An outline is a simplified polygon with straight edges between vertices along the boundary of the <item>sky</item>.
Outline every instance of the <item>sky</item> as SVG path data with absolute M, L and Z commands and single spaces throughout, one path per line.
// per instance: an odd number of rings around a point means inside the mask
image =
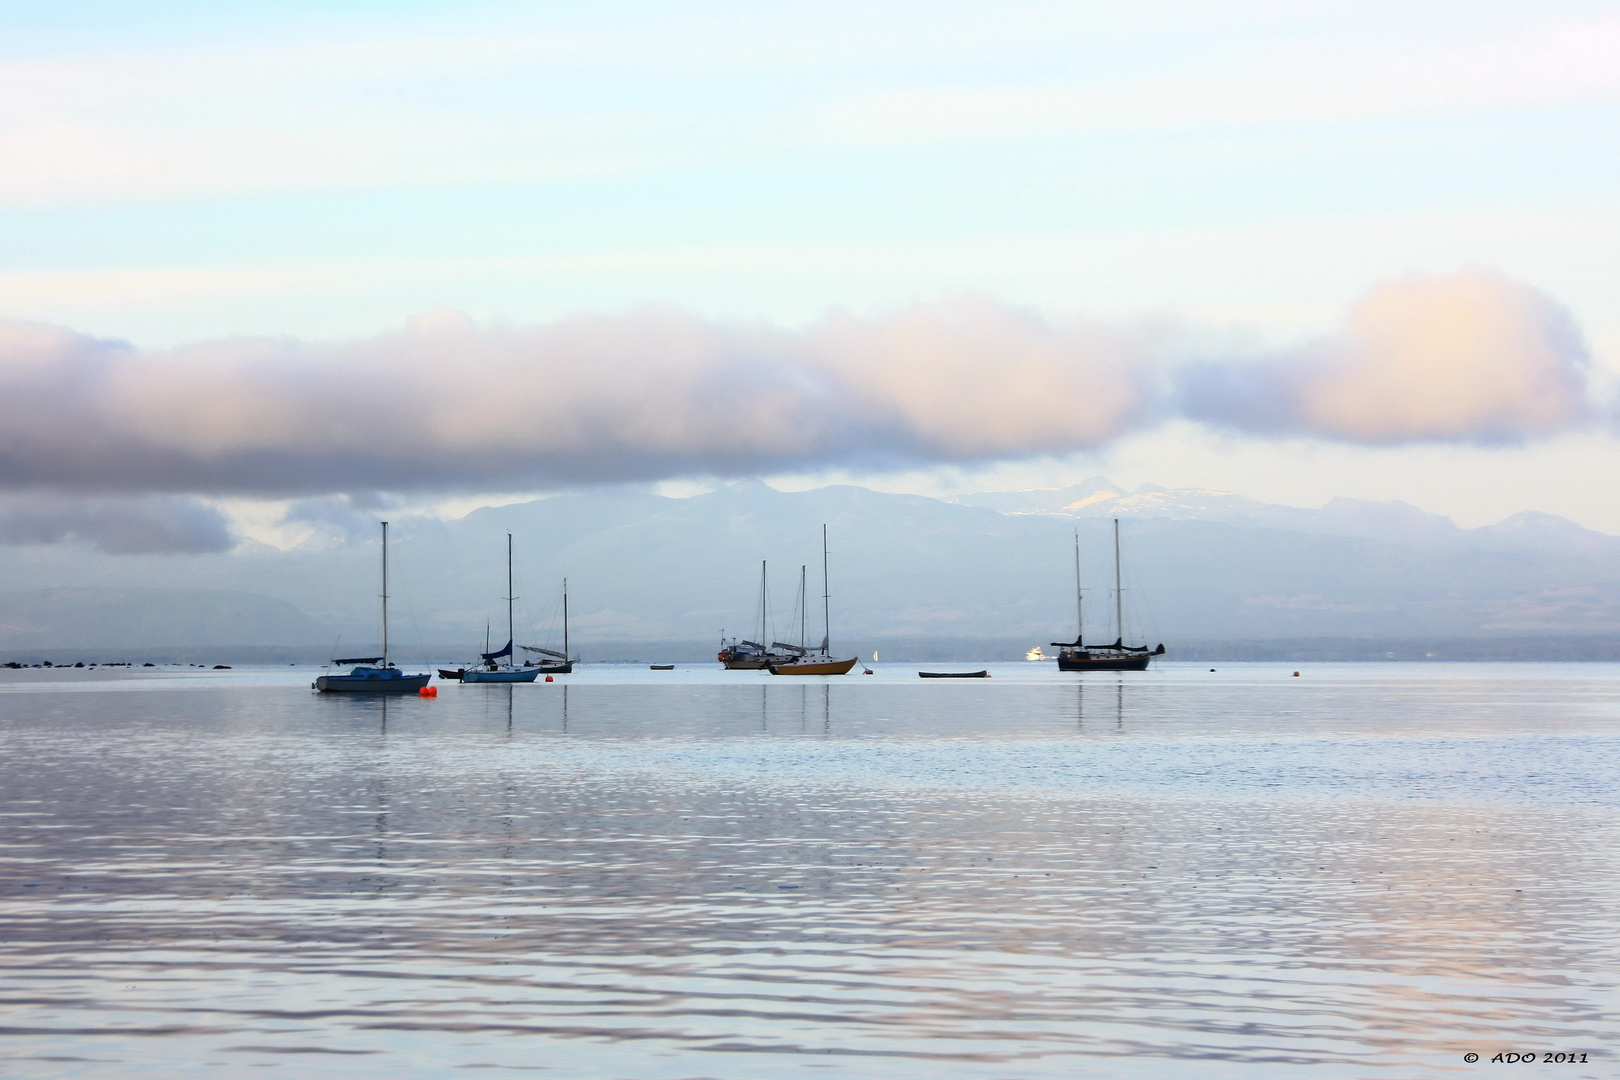
M 459 509 L 582 485 L 632 483 L 677 493 L 752 475 L 789 488 L 839 481 L 928 494 L 1066 484 L 1100 472 L 1125 485 L 1201 486 L 1311 507 L 1336 496 L 1405 500 L 1474 526 L 1533 509 L 1620 533 L 1616 423 L 1620 277 L 1620 10 L 1603 3 L 1254 3 L 318 4 L 69 3 L 0 5 L 0 542 L 94 541 L 111 550 L 212 550 L 240 535 L 290 543 L 311 501 Z

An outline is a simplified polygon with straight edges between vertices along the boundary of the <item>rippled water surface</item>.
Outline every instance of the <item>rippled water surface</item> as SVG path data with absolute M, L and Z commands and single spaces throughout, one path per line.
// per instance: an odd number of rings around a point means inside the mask
M 1401 665 L 1164 667 L 1146 674 L 1058 676 L 1047 666 L 1003 664 L 986 681 L 920 681 L 911 667 L 828 680 L 590 665 L 550 686 L 445 686 L 434 701 L 313 695 L 306 670 L 131 674 L 9 672 L 0 693 L 0 1076 L 448 1076 L 473 1069 L 561 1077 L 1240 1077 L 1613 1076 L 1620 945 L 1620 668 L 1601 665 Z M 1496 1051 L 1586 1052 L 1586 1065 L 1490 1066 Z

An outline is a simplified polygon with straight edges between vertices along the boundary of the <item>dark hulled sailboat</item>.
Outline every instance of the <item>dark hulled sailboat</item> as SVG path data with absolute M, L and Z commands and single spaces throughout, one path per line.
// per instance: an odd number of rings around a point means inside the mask
M 808 650 L 803 647 L 775 641 L 768 645 L 763 644 L 770 636 L 768 628 L 768 595 L 766 581 L 766 562 L 762 560 L 758 626 L 758 641 L 748 640 L 723 642 L 717 658 L 725 668 L 732 670 L 761 670 L 778 663 L 791 663 L 805 656 Z M 803 585 L 801 576 L 801 605 L 803 601 Z
M 1116 517 L 1114 524 L 1116 642 L 1106 645 L 1084 645 L 1083 595 L 1081 587 L 1078 534 L 1075 540 L 1075 558 L 1077 613 L 1077 637 L 1072 643 L 1051 642 L 1059 650 L 1057 659 L 1059 671 L 1140 671 L 1146 669 L 1151 658 L 1165 654 L 1163 643 L 1151 650 L 1146 646 L 1128 646 L 1123 643 L 1123 614 L 1120 559 L 1119 521 Z
M 560 652 L 546 647 L 525 645 L 519 647 L 529 653 L 534 654 L 542 659 L 525 661 L 525 668 L 534 668 L 538 674 L 556 675 L 572 673 L 576 658 L 571 655 L 569 647 L 569 632 L 568 583 L 565 577 L 562 584 L 561 610 L 562 614 L 562 639 L 563 647 Z

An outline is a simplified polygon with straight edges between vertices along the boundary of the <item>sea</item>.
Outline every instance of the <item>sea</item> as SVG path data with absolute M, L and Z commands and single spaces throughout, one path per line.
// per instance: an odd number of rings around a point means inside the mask
M 437 698 L 317 695 L 311 668 L 27 669 L 0 673 L 0 1077 L 161 1077 L 928 1078 L 1611 1077 L 1620 1075 L 1620 665 L 1162 663 L 1144 673 L 1058 674 L 1050 663 L 987 663 L 989 679 L 919 680 L 917 665 L 876 664 L 841 678 L 792 678 L 699 665 L 584 664 L 553 682 L 519 686 L 441 684 Z

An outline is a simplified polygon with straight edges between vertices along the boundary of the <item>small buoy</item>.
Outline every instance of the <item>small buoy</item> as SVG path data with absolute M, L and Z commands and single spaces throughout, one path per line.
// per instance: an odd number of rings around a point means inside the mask
M 1215 673 L 1216 669 L 1212 668 L 1208 670 L 1213 673 L 1214 671 Z
M 1299 677 L 1300 673 L 1299 671 L 1294 671 L 1293 673 L 1293 677 Z
M 868 668 L 864 668 L 863 671 L 865 675 L 870 675 L 874 674 L 873 670 Z
M 422 686 L 418 692 L 420 697 L 427 698 L 432 698 L 438 696 L 438 691 L 437 687 L 431 686 Z
M 544 682 L 550 683 L 554 681 L 554 677 L 550 675 L 546 675 Z

